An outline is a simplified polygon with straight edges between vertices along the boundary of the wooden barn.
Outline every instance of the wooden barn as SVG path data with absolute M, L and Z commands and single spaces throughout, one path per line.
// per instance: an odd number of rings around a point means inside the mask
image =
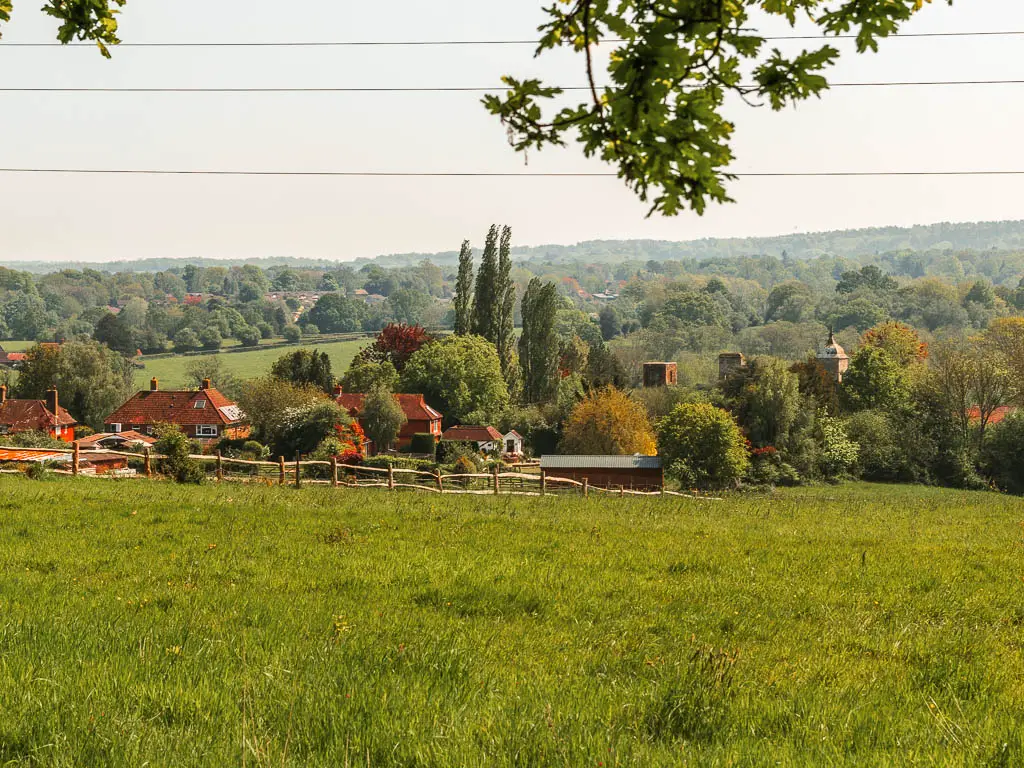
M 540 468 L 547 476 L 566 478 L 582 482 L 585 478 L 590 486 L 606 488 L 622 488 L 649 491 L 661 490 L 665 484 L 661 458 L 654 456 L 632 455 L 627 456 L 605 455 L 547 455 L 540 458 Z

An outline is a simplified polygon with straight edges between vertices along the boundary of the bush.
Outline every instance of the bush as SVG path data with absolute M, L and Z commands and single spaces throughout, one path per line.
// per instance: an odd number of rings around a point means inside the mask
M 670 476 L 675 477 L 685 487 L 708 488 L 720 488 L 736 484 L 744 474 L 749 464 L 744 439 L 733 417 L 723 410 L 708 404 L 679 404 L 670 414 L 658 422 L 658 438 L 659 452 Z
M 454 463 L 451 474 L 463 475 L 479 473 L 480 469 L 479 467 L 475 465 L 471 458 L 467 456 L 459 456 Z
M 410 453 L 435 455 L 437 447 L 437 440 L 432 433 L 416 433 L 411 437 L 410 449 Z
M 197 449 L 192 442 L 177 426 L 164 424 L 157 427 L 156 432 L 158 438 L 154 447 L 157 453 L 165 456 L 159 462 L 158 471 L 170 477 L 179 483 L 188 484 L 201 484 L 205 479 L 205 474 L 201 465 L 197 460 L 190 458 L 190 454 Z
M 860 446 L 856 468 L 859 475 L 867 480 L 892 482 L 900 479 L 903 460 L 898 443 L 897 427 L 889 416 L 881 411 L 866 410 L 855 414 L 847 420 L 845 427 L 848 438 Z
M 474 443 L 462 441 L 446 440 L 440 440 L 437 445 L 436 456 L 438 463 L 445 464 L 452 464 L 458 457 L 463 455 L 478 456 L 478 452 Z
M 424 471 L 433 471 L 437 468 L 435 462 L 407 457 L 393 456 L 374 456 L 364 460 L 363 465 L 368 467 L 385 468 L 391 466 L 397 469 L 410 469 Z
M 284 327 L 282 331 L 282 335 L 285 340 L 291 343 L 295 343 L 300 341 L 302 337 L 302 331 L 297 325 L 289 324 Z
M 262 336 L 261 330 L 252 326 L 248 325 L 237 332 L 237 337 L 243 347 L 253 347 L 258 346 Z
M 35 480 L 44 480 L 52 478 L 54 474 L 50 471 L 49 462 L 31 462 L 24 473 L 29 478 Z

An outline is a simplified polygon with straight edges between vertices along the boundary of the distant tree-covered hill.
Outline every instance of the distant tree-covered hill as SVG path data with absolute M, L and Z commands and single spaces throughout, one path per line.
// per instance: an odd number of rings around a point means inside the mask
M 700 260 L 760 255 L 786 256 L 803 260 L 825 255 L 850 258 L 909 250 L 1024 250 L 1024 220 L 1010 221 L 954 223 L 947 222 L 909 227 L 885 227 L 796 234 L 771 237 L 713 238 L 678 242 L 650 240 L 604 240 L 584 241 L 574 245 L 545 245 L 514 248 L 516 259 L 539 261 L 555 264 L 563 262 L 636 262 L 693 259 Z M 186 261 L 197 266 L 237 266 L 249 264 L 265 267 L 280 265 L 298 268 L 313 268 L 336 264 L 338 260 L 290 258 L 230 259 L 195 258 L 184 255 L 179 259 L 167 258 L 98 263 L 63 261 L 33 262 L 6 261 L 6 265 L 22 270 L 37 273 L 89 267 L 108 272 L 157 272 L 180 267 Z M 440 266 L 457 262 L 458 250 L 436 253 L 413 253 L 380 255 L 373 258 L 360 258 L 348 263 L 357 268 L 369 263 L 385 267 L 411 266 L 427 258 Z

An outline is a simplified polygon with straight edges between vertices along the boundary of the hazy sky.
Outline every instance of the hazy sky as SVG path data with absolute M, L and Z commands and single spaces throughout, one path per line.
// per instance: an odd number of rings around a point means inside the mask
M 1024 218 L 1024 177 L 744 179 L 730 187 L 737 204 L 711 207 L 707 214 L 645 219 L 646 208 L 616 179 L 496 179 L 124 177 L 0 174 L 0 260 L 279 256 L 343 259 L 394 252 L 452 250 L 466 237 L 479 243 L 492 220 L 512 225 L 516 244 L 571 243 L 591 239 L 648 238 L 684 240 L 708 236 L 744 236 L 879 225 Z M 0 93 L 0 167 L 446 171 L 519 171 L 524 160 L 508 147 L 502 126 L 481 108 L 478 94 L 120 94 Z M 8 87 L 490 86 L 503 74 L 543 74 L 554 84 L 582 84 L 580 61 L 562 53 L 535 61 L 530 46 L 323 48 L 120 48 L 108 62 L 92 48 L 19 48 L 4 43 L 54 41 L 54 24 L 29 0 L 21 0 L 0 44 L 0 86 Z M 731 103 L 729 113 L 737 123 L 735 171 L 1024 169 L 1024 84 L 935 88 L 843 88 L 783 113 Z M 329 0 L 290 2 L 203 0 L 129 0 L 120 23 L 125 42 L 488 39 L 530 38 L 542 18 L 540 1 L 446 0 L 375 3 Z M 1024 79 L 1024 36 L 993 38 L 907 38 L 884 41 L 879 54 L 855 55 L 851 41 L 839 42 L 846 55 L 831 76 L 836 81 Z M 1019 0 L 958 0 L 953 8 L 937 1 L 919 14 L 907 32 L 1024 30 L 1024 3 Z M 571 149 L 530 155 L 530 171 L 603 170 Z M 786 41 L 785 51 L 808 44 Z

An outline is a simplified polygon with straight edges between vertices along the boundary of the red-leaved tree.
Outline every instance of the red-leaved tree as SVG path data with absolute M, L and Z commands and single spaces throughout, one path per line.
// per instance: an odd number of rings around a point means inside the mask
M 375 363 L 390 362 L 400 374 L 403 370 L 408 359 L 417 351 L 434 339 L 422 326 L 397 323 L 390 323 L 381 330 L 373 344 L 361 351 L 358 356 L 359 361 L 365 363 Z

